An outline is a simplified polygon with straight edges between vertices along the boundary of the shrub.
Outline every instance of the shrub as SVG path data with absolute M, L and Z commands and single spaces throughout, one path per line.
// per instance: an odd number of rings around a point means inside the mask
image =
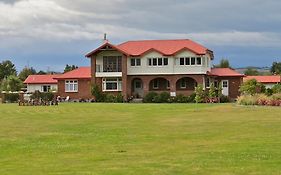
M 264 92 L 265 90 L 265 86 L 262 84 L 258 82 L 256 81 L 258 80 L 252 79 L 250 80 L 249 80 L 243 83 L 240 87 L 239 91 L 244 95 L 253 95 L 259 92 Z
M 188 100 L 187 97 L 182 94 L 180 94 L 175 97 L 174 98 L 173 102 L 178 103 L 187 103 Z
M 106 97 L 107 96 L 103 93 L 102 92 L 99 87 L 98 85 L 93 85 L 91 90 L 92 94 L 95 98 L 96 102 L 104 102 Z
M 112 103 L 116 101 L 116 96 L 115 96 L 112 94 L 106 94 L 104 99 L 106 100 L 102 101 L 99 102 L 105 102 Z
M 186 99 L 188 103 L 194 103 L 195 101 L 196 94 L 194 93 L 190 94 L 192 95 L 185 97 L 188 99 Z
M 237 98 L 237 103 L 241 105 L 255 105 L 256 103 L 256 99 L 251 95 L 243 95 Z
M 6 94 L 5 95 L 5 100 L 9 103 L 11 103 L 18 102 L 19 98 L 19 94 L 17 93 L 8 93 Z
M 217 94 L 216 93 L 216 89 L 213 82 L 212 84 L 211 82 L 210 87 L 210 88 L 208 92 L 208 97 L 211 98 L 215 98 Z
M 162 103 L 168 103 L 170 98 L 170 94 L 167 92 L 163 92 L 158 95 L 159 97 L 159 102 Z
M 273 94 L 273 90 L 269 88 L 268 87 L 265 91 L 265 93 L 267 96 L 271 96 Z
M 195 89 L 196 96 L 195 97 L 195 101 L 196 103 L 200 103 L 204 102 L 205 96 L 206 98 L 205 92 L 203 88 L 203 85 L 199 84 L 201 85 L 198 85 Z
M 281 93 L 276 93 L 278 94 L 273 94 L 272 97 L 273 100 L 281 100 Z
M 281 84 L 280 83 L 275 85 L 272 87 L 272 92 L 275 93 L 281 93 Z
M 220 103 L 226 103 L 230 102 L 230 100 L 228 96 L 222 95 L 218 98 L 220 98 Z
M 155 92 L 150 92 L 146 95 L 145 96 L 143 100 L 143 102 L 148 103 L 156 102 L 155 101 L 155 97 L 159 95 Z
M 123 95 L 120 93 L 118 93 L 116 97 L 116 103 L 123 103 L 124 101 Z
M 54 94 L 50 92 L 44 92 L 36 91 L 29 97 L 34 100 L 36 99 L 39 100 L 41 99 L 45 101 L 52 101 L 54 98 Z

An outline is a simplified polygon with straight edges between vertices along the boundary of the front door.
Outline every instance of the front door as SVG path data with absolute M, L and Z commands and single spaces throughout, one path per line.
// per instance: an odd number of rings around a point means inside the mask
M 229 94 L 229 81 L 227 80 L 222 80 L 222 94 L 226 96 L 230 95 Z
M 141 80 L 139 79 L 135 79 L 133 85 L 134 83 L 134 93 L 133 91 L 134 94 L 133 95 L 138 98 L 143 97 L 143 85 Z

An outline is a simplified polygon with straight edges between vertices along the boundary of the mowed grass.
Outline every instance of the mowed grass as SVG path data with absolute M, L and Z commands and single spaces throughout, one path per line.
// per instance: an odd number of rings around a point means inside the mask
M 24 175 L 37 174 L 64 174 L 68 175 L 75 174 L 82 175 L 94 174 L 119 175 L 128 174 L 137 175 L 160 174 L 192 174 L 213 175 L 251 174 L 256 175 L 281 174 L 281 108 L 275 107 L 244 107 L 233 104 L 222 104 L 216 105 L 206 104 L 83 104 L 66 103 L 58 106 L 42 107 L 20 107 L 14 104 L 0 105 L 0 175 L 19 174 Z

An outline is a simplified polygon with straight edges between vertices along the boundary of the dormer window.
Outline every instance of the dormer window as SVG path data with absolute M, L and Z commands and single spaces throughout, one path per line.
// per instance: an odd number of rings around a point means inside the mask
M 139 58 L 131 58 L 131 66 L 141 66 L 141 59 Z
M 168 64 L 168 58 L 164 58 L 160 57 L 161 58 L 148 58 L 148 66 L 167 66 Z

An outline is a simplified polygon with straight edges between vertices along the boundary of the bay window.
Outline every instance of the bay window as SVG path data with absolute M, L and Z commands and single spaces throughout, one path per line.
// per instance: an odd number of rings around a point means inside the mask
M 103 91 L 122 91 L 122 79 L 120 78 L 105 78 L 103 79 L 103 83 L 102 87 Z

